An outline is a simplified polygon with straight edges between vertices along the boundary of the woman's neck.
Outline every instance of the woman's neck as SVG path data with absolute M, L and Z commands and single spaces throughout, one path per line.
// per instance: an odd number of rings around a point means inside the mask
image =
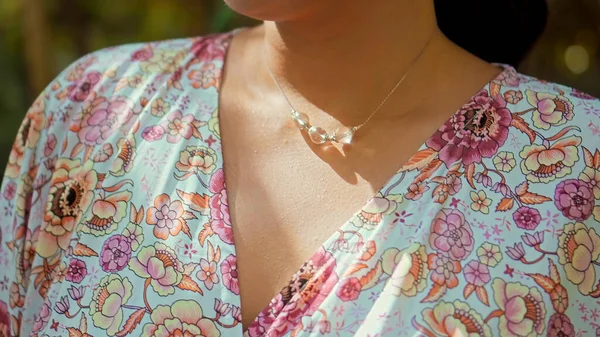
M 430 48 L 438 40 L 443 40 L 436 23 L 433 1 L 415 0 L 389 1 L 373 0 L 349 0 L 340 5 L 338 1 L 327 1 L 298 17 L 281 22 L 266 22 L 264 26 L 264 42 L 266 46 L 266 60 L 281 83 L 296 90 L 291 94 L 300 105 L 310 104 L 330 114 L 341 122 L 350 125 L 360 123 L 384 97 L 405 72 L 413 60 L 432 37 Z M 335 7 L 331 2 L 338 3 Z

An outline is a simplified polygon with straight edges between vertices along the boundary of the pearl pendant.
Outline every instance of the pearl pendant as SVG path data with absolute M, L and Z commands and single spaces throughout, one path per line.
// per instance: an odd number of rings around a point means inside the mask
M 323 144 L 328 141 L 328 137 L 327 132 L 323 129 L 319 127 L 315 126 L 311 126 L 308 130 L 308 133 L 309 137 L 313 143 L 318 144 Z
M 342 126 L 335 131 L 334 136 L 334 141 L 338 143 L 345 144 L 351 144 L 354 134 L 355 130 L 356 129 L 343 126 Z
M 336 142 L 342 144 L 351 144 L 355 131 L 356 133 L 357 128 L 343 126 L 338 128 L 334 133 L 330 134 L 327 131 L 320 127 L 310 125 L 309 117 L 305 114 L 292 109 L 291 116 L 294 122 L 299 129 L 307 132 L 309 137 L 314 144 L 323 144 L 329 141 Z

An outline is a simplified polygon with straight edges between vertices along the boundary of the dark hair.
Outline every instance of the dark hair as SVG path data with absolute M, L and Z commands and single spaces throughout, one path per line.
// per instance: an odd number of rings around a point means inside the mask
M 546 0 L 435 0 L 435 7 L 439 27 L 448 38 L 466 50 L 489 62 L 505 63 L 516 66 L 522 61 L 537 39 L 543 32 L 546 24 L 548 11 Z

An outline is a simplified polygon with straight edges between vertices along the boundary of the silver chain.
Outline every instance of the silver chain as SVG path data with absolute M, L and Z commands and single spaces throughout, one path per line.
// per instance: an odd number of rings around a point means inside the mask
M 410 71 L 416 63 L 426 49 L 429 44 L 432 40 L 435 34 L 432 34 L 418 54 L 417 54 L 409 64 L 406 71 L 388 94 L 367 118 L 364 122 L 352 128 L 355 131 L 359 129 L 369 122 L 380 110 L 397 89 L 407 76 Z M 291 108 L 292 112 L 297 111 L 294 107 L 285 93 L 279 82 L 273 73 L 267 61 L 266 66 L 271 77 L 289 106 Z

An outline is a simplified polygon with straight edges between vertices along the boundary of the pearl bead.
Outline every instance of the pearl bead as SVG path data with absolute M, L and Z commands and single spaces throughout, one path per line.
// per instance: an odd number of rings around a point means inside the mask
M 297 127 L 303 130 L 307 129 L 309 126 L 309 119 L 307 115 L 303 113 L 295 111 L 292 112 L 292 117 Z
M 323 144 L 327 141 L 328 137 L 327 132 L 323 129 L 319 127 L 315 126 L 313 126 L 308 129 L 309 138 L 312 139 L 310 140 L 316 144 Z
M 351 144 L 353 138 L 354 132 L 354 130 L 350 128 L 344 126 L 339 128 L 335 131 L 335 141 L 342 144 Z

